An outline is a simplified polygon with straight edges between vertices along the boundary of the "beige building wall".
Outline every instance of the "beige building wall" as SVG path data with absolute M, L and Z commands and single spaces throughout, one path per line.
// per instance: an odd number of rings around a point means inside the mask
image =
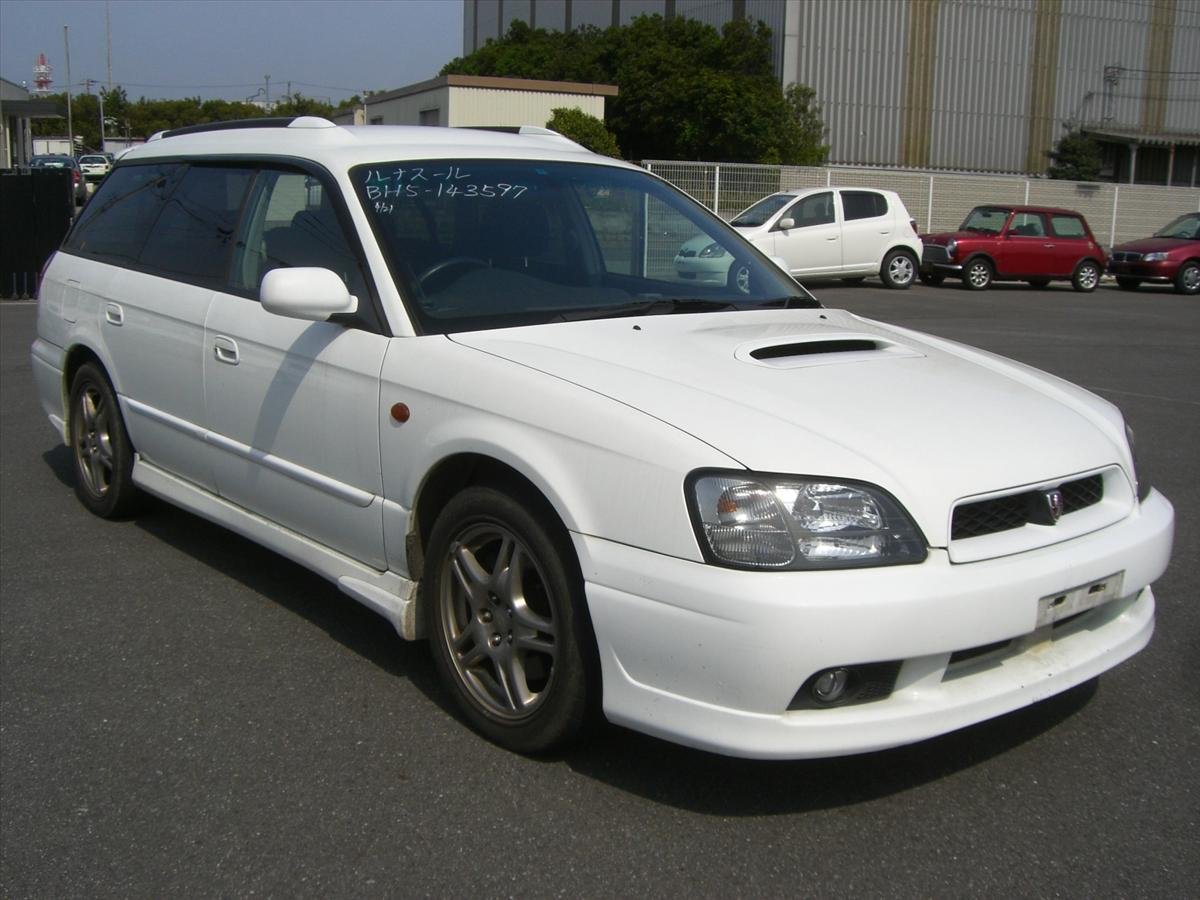
M 604 97 L 575 94 L 468 88 L 450 88 L 449 119 L 441 124 L 460 127 L 487 125 L 526 125 L 545 126 L 555 108 L 577 108 L 590 115 L 603 120 L 605 112 Z

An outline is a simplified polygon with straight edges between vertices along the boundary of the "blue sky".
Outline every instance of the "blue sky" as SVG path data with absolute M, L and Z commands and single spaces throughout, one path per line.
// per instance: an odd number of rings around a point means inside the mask
M 443 64 L 462 53 L 462 0 L 289 0 L 202 0 L 110 0 L 113 83 L 123 85 L 130 99 L 189 97 L 247 99 L 266 87 L 265 76 L 270 75 L 270 96 L 277 99 L 288 89 L 335 103 L 365 89 L 386 90 L 434 77 Z M 80 93 L 87 78 L 106 84 L 105 0 L 0 0 L 0 76 L 18 84 L 33 81 L 32 68 L 40 52 L 53 67 L 54 91 L 62 91 L 67 80 L 63 27 L 69 25 L 71 80 Z

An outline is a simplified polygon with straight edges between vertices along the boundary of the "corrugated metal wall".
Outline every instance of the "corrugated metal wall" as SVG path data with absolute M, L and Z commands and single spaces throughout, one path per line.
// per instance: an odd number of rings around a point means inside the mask
M 1172 71 L 1188 73 L 1171 82 L 1168 92 L 1166 128 L 1173 131 L 1200 130 L 1200 3 L 1188 5 L 1180 3 L 1176 8 L 1175 38 L 1170 67 Z
M 851 160 L 861 163 L 895 163 L 899 158 L 905 67 L 905 47 L 909 9 L 907 2 L 876 2 L 872 0 L 815 0 L 790 5 L 798 23 L 794 65 L 784 62 L 785 80 L 808 84 L 816 90 L 831 147 L 831 160 Z M 795 76 L 787 77 L 790 68 Z

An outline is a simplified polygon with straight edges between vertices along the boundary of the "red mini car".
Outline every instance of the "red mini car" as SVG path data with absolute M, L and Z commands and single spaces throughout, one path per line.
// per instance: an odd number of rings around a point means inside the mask
M 1185 294 L 1200 294 L 1200 211 L 1178 217 L 1151 237 L 1121 244 L 1113 248 L 1109 263 L 1109 272 L 1115 275 L 1119 287 L 1133 291 L 1143 282 L 1173 284 L 1177 292 Z
M 920 274 L 923 283 L 938 285 L 947 277 L 961 278 L 965 288 L 984 290 L 995 280 L 1023 280 L 1036 287 L 1043 287 L 1053 280 L 1069 280 L 1076 291 L 1093 291 L 1105 267 L 1106 257 L 1081 213 L 1066 209 L 1027 206 L 988 205 L 974 208 L 957 232 L 921 235 L 924 246 Z

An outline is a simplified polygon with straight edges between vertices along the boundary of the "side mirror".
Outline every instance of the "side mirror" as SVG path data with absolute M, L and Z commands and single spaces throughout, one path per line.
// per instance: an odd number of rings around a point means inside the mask
M 325 321 L 332 315 L 356 312 L 358 300 L 349 293 L 342 279 L 329 269 L 310 267 L 274 268 L 264 276 L 260 289 L 260 302 L 267 311 L 280 316 L 312 321 Z
M 789 230 L 795 227 L 795 220 L 790 217 L 780 219 L 776 226 L 777 230 Z

